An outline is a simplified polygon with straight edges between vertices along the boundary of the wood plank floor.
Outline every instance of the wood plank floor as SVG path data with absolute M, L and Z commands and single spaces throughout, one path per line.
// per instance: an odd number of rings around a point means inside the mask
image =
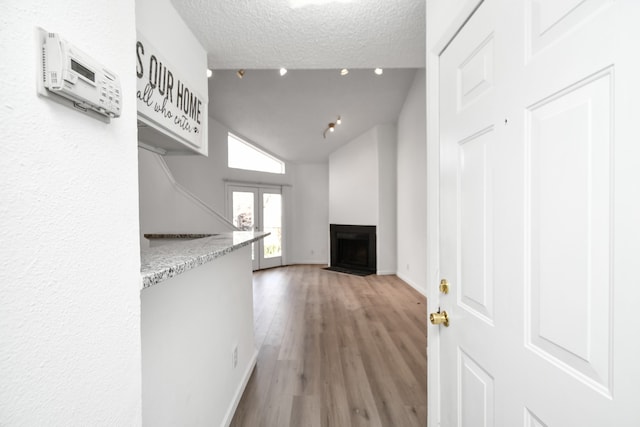
M 343 427 L 354 426 L 405 427 L 426 425 L 426 298 L 395 276 L 374 276 L 361 277 L 327 271 L 317 266 L 287 266 L 254 273 L 254 319 L 257 344 L 259 348 L 258 362 L 231 423 L 232 427 Z

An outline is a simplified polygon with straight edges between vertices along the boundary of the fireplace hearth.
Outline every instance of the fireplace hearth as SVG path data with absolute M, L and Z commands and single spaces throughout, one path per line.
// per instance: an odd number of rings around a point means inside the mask
M 330 270 L 361 275 L 375 274 L 377 269 L 376 262 L 376 226 L 330 224 L 330 237 L 331 259 Z

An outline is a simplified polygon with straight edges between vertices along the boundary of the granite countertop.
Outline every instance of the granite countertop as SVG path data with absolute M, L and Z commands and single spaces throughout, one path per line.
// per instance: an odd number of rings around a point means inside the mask
M 235 231 L 211 235 L 209 237 L 195 238 L 191 240 L 181 240 L 142 250 L 141 255 L 141 272 L 144 288 L 149 287 L 220 257 L 237 249 L 248 245 L 270 234 L 266 232 Z M 167 234 L 162 237 L 176 236 Z M 179 235 L 184 239 L 184 235 Z
M 166 233 L 162 234 L 144 234 L 144 237 L 148 239 L 195 239 L 214 236 L 219 234 L 169 234 Z

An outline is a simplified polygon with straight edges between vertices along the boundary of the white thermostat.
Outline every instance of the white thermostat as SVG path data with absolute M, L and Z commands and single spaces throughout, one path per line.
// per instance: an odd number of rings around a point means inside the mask
M 66 98 L 75 108 L 87 112 L 91 111 L 110 118 L 120 117 L 122 105 L 121 85 L 118 76 L 101 65 L 79 49 L 61 38 L 58 33 L 50 33 L 39 29 L 42 57 L 42 71 L 39 84 L 39 93 L 47 97 L 53 94 Z

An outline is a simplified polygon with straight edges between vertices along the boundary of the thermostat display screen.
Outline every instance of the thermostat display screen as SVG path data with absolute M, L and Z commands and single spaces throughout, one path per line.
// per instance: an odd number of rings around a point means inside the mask
M 90 70 L 79 63 L 72 59 L 71 60 L 71 69 L 75 71 L 89 80 L 93 82 L 95 82 L 95 73 Z

